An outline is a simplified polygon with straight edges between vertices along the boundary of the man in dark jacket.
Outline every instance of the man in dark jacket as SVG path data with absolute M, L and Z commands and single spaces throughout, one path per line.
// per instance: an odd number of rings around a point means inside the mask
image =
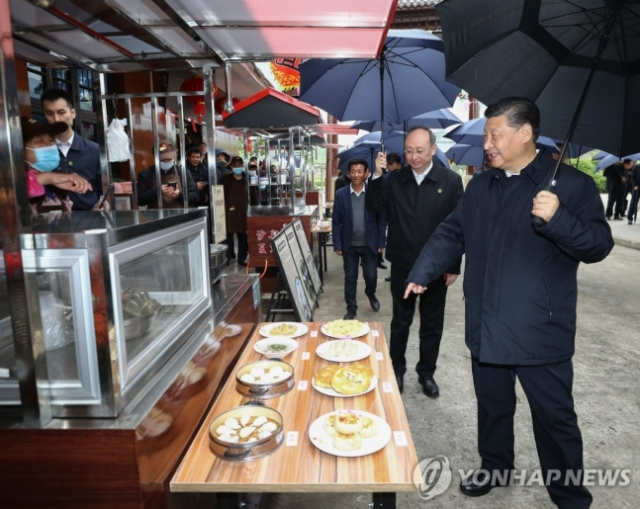
M 69 126 L 66 131 L 55 136 L 55 140 L 60 153 L 60 165 L 55 171 L 61 173 L 73 173 L 88 181 L 93 189 L 81 194 L 71 191 L 67 194 L 73 205 L 71 210 L 91 210 L 97 202 L 102 193 L 101 164 L 99 148 L 97 143 L 87 139 L 74 132 L 73 125 L 76 115 L 71 96 L 65 89 L 52 88 L 45 91 L 41 97 L 41 103 L 46 120 L 50 124 L 57 122 L 64 122 Z
M 205 205 L 209 203 L 208 168 L 203 162 L 199 146 L 191 146 L 186 153 L 186 169 L 191 175 L 197 187 L 199 195 L 199 201 L 200 205 Z
M 574 353 L 576 328 L 577 270 L 580 262 L 593 263 L 604 260 L 614 245 L 596 186 L 590 177 L 562 163 L 557 176 L 556 194 L 543 190 L 551 178 L 555 162 L 547 151 L 535 152 L 540 120 L 538 107 L 528 99 L 508 98 L 488 107 L 484 147 L 494 167 L 470 181 L 463 199 L 427 242 L 409 276 L 405 295 L 419 294 L 464 253 L 466 257 L 464 284 L 466 315 L 466 343 L 471 351 L 473 380 L 478 401 L 478 447 L 482 462 L 481 469 L 461 482 L 460 489 L 468 496 L 482 496 L 496 486 L 508 484 L 514 465 L 514 441 L 513 418 L 516 407 L 515 378 L 519 379 L 530 405 L 535 440 L 545 482 L 553 502 L 561 508 L 589 508 L 592 498 L 582 483 L 582 441 L 572 398 L 573 367 L 571 359 Z M 542 218 L 542 224 L 532 224 L 531 215 Z
M 407 369 L 405 355 L 410 328 L 415 313 L 416 295 L 409 299 L 403 298 L 407 277 L 422 248 L 436 228 L 456 206 L 463 193 L 462 181 L 458 174 L 432 162 L 436 150 L 435 135 L 425 126 L 410 129 L 405 140 L 405 155 L 409 166 L 390 173 L 387 178 L 382 178 L 387 162 L 385 154 L 380 153 L 376 160 L 376 169 L 366 194 L 366 208 L 372 212 L 386 211 L 388 223 L 388 239 L 385 258 L 392 264 L 390 282 L 393 306 L 393 316 L 391 324 L 390 355 L 400 391 L 403 391 L 403 377 Z M 460 269 L 459 258 L 440 273 L 438 281 L 420 299 L 419 361 L 416 370 L 425 395 L 432 398 L 438 397 L 439 389 L 433 377 L 435 370 L 442 335 L 447 287 L 454 282 Z
M 161 174 L 162 208 L 184 208 L 184 186 L 180 174 L 175 164 L 176 153 L 173 144 L 167 140 L 159 140 L 159 159 Z M 158 208 L 156 173 L 156 166 L 152 165 L 138 173 L 137 197 L 139 205 L 146 205 L 149 209 Z M 197 187 L 190 173 L 186 171 L 188 207 L 196 207 L 200 205 L 200 199 Z
M 366 186 L 365 182 L 368 175 L 368 163 L 360 158 L 349 161 L 350 186 L 338 190 L 335 197 L 332 219 L 333 242 L 334 250 L 343 260 L 345 279 L 344 293 L 347 310 L 345 319 L 354 319 L 357 311 L 357 302 L 356 297 L 359 266 L 362 263 L 366 294 L 374 311 L 379 311 L 381 305 L 375 295 L 377 286 L 377 255 L 384 250 L 386 219 L 383 211 L 373 213 L 365 209 Z
M 636 216 L 636 212 L 640 196 L 640 163 L 633 168 L 633 169 L 630 175 L 631 186 L 631 190 L 632 196 L 627 215 L 628 223 L 631 226 Z
M 603 175 L 607 180 L 608 200 L 606 210 L 606 217 L 610 220 L 613 214 L 613 220 L 622 220 L 624 216 L 624 203 L 626 191 L 626 186 L 624 178 L 624 173 L 633 166 L 633 161 L 629 159 L 624 159 L 623 161 L 619 161 L 609 166 L 603 171 Z
M 334 197 L 338 190 L 344 187 L 345 187 L 349 186 L 351 182 L 348 173 L 343 172 L 342 171 L 336 180 L 334 186 Z

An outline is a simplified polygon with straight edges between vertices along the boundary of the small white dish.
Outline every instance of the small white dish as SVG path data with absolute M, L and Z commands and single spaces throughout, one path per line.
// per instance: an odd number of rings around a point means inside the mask
M 298 348 L 298 342 L 292 338 L 284 337 L 274 337 L 272 338 L 268 338 L 257 341 L 254 345 L 254 350 L 261 355 L 269 359 L 273 359 L 277 358 L 282 359 L 290 354 Z M 274 345 L 279 345 L 287 348 L 274 347 Z

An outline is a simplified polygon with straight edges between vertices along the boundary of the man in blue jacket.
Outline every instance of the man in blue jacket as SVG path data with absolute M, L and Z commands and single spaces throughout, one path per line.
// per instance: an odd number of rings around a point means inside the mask
M 559 165 L 555 194 L 544 190 L 553 173 L 554 163 L 551 154 L 543 150 L 536 154 L 535 142 L 539 134 L 540 115 L 537 106 L 526 98 L 505 98 L 486 109 L 485 148 L 493 167 L 469 182 L 465 195 L 451 215 L 441 224 L 425 245 L 409 276 L 405 296 L 422 292 L 450 265 L 464 253 L 466 258 L 463 286 L 466 310 L 466 343 L 471 351 L 473 379 L 478 403 L 478 449 L 482 460 L 481 469 L 461 482 L 461 491 L 468 496 L 485 496 L 493 487 L 508 485 L 514 465 L 514 441 L 513 418 L 516 407 L 515 380 L 517 376 L 528 399 L 533 421 L 533 430 L 545 484 L 553 502 L 560 508 L 588 508 L 593 498 L 582 483 L 583 448 L 572 396 L 573 369 L 572 364 L 576 334 L 577 270 L 580 262 L 593 263 L 603 260 L 614 246 L 600 197 L 592 178 L 564 164 Z M 532 215 L 542 219 L 541 224 L 532 224 Z
M 386 221 L 384 212 L 370 212 L 365 209 L 366 180 L 368 176 L 368 163 L 360 158 L 349 161 L 348 170 L 351 184 L 338 190 L 335 195 L 332 222 L 334 252 L 343 257 L 345 280 L 344 290 L 347 312 L 344 319 L 353 319 L 357 312 L 357 301 L 356 296 L 359 265 L 361 260 L 365 284 L 365 292 L 374 311 L 379 311 L 380 304 L 375 294 L 377 286 L 377 256 L 385 248 L 385 231 Z
M 54 138 L 60 153 L 60 165 L 55 171 L 62 173 L 74 173 L 88 181 L 94 190 L 82 194 L 69 191 L 68 195 L 73 205 L 71 210 L 91 210 L 97 202 L 102 192 L 101 165 L 99 148 L 97 143 L 87 139 L 74 132 L 73 125 L 76 114 L 71 97 L 67 91 L 62 89 L 52 88 L 45 91 L 41 97 L 41 103 L 47 123 L 64 122 L 68 125 L 68 129 Z

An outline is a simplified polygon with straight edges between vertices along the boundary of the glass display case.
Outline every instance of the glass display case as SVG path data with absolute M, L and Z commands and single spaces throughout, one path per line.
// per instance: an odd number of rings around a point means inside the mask
M 206 210 L 133 211 L 53 213 L 36 218 L 30 235 L 23 236 L 23 262 L 26 271 L 36 272 L 47 369 L 47 379 L 55 417 L 114 417 L 134 398 L 144 393 L 147 383 L 188 337 L 203 313 L 212 309 L 209 276 Z M 17 380 L 11 377 L 13 368 L 11 328 L 0 339 L 0 368 L 6 376 L 0 379 L 0 405 L 19 404 Z M 11 323 L 6 316 L 0 323 L 0 334 L 3 322 Z M 3 262 L 0 257 L 0 271 L 4 272 Z

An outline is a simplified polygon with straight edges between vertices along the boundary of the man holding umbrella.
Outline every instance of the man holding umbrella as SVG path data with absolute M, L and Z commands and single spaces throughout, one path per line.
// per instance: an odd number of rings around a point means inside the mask
M 560 165 L 554 194 L 545 190 L 555 166 L 550 153 L 543 149 L 537 154 L 535 142 L 539 132 L 540 116 L 538 107 L 529 99 L 505 98 L 487 108 L 484 147 L 494 167 L 470 181 L 463 199 L 427 242 L 407 280 L 406 299 L 422 293 L 436 281 L 444 269 L 466 254 L 464 286 L 466 313 L 466 343 L 471 351 L 473 380 L 478 403 L 478 448 L 482 461 L 481 468 L 461 483 L 461 491 L 468 496 L 484 496 L 494 487 L 509 484 L 514 467 L 514 439 L 513 420 L 516 407 L 515 379 L 519 379 L 530 406 L 537 449 L 546 486 L 553 502 L 560 508 L 588 508 L 593 498 L 582 484 L 583 447 L 572 395 L 573 370 L 572 359 L 575 347 L 577 284 L 577 270 L 580 262 L 593 263 L 604 260 L 614 245 L 596 186 L 590 177 L 564 164 Z M 532 222 L 532 215 L 542 220 Z
M 464 193 L 460 175 L 432 161 L 436 148 L 436 137 L 429 128 L 416 126 L 408 131 L 405 141 L 405 155 L 409 166 L 389 173 L 387 178 L 381 178 L 387 165 L 386 155 L 380 152 L 376 160 L 376 169 L 365 196 L 366 208 L 373 212 L 386 211 L 388 223 L 388 237 L 386 257 L 391 263 L 391 289 L 393 308 L 390 343 L 390 355 L 400 392 L 403 392 L 403 378 L 407 368 L 405 356 L 410 328 L 415 313 L 416 295 L 407 300 L 403 298 L 407 277 L 423 246 L 437 227 L 456 206 Z M 439 395 L 439 388 L 433 377 L 436 367 L 443 327 L 447 287 L 454 283 L 460 270 L 461 261 L 459 257 L 442 270 L 428 292 L 420 297 L 419 361 L 416 367 L 419 382 L 426 396 L 436 399 Z

